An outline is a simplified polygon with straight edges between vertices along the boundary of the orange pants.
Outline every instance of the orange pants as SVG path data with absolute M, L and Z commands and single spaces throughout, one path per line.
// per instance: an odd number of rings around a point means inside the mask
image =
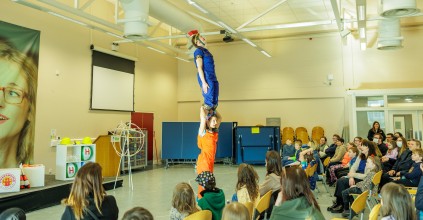
M 197 173 L 198 174 L 199 174 L 204 171 L 209 171 L 213 173 L 216 151 L 216 146 L 218 138 L 218 133 L 216 132 L 211 133 L 206 131 L 206 134 L 203 136 L 198 135 L 197 142 L 198 147 L 201 151 L 198 157 L 196 165 Z M 201 198 L 200 192 L 204 190 L 204 189 L 205 188 L 200 185 L 198 187 L 198 198 Z

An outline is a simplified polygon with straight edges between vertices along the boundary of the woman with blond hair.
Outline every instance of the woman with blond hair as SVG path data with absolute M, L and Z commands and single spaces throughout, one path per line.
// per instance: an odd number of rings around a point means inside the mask
M 118 219 L 119 210 L 116 201 L 114 197 L 106 194 L 102 184 L 102 167 L 97 163 L 88 162 L 79 169 L 72 185 L 69 197 L 63 200 L 62 202 L 66 207 L 61 219 L 64 220 L 82 220 L 80 219 L 89 220 L 104 219 L 113 220 Z
M 382 218 L 381 220 L 417 220 L 415 209 L 410 195 L 404 186 L 394 183 L 386 183 L 381 190 L 381 209 L 380 211 Z
M 37 85 L 37 67 L 32 60 L 12 46 L 12 44 L 0 38 L 0 110 L 1 108 L 0 116 L 1 120 L 0 127 L 0 168 L 17 168 L 20 163 L 30 163 L 33 156 L 35 121 L 36 95 Z
M 172 207 L 170 211 L 170 220 L 181 220 L 190 215 L 200 210 L 197 206 L 197 202 L 196 201 L 194 192 L 192 188 L 188 183 L 183 182 L 176 185 L 174 190 L 173 193 L 172 203 Z

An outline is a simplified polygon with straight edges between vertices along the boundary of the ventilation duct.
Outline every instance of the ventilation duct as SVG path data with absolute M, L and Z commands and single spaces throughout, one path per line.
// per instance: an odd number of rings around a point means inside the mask
M 149 13 L 149 0 L 120 0 L 122 7 L 124 11 L 125 17 L 123 21 L 124 23 L 124 37 L 130 39 L 138 39 L 142 38 L 148 34 L 148 25 L 147 25 Z
M 377 45 L 377 49 L 382 50 L 387 50 L 398 49 L 403 47 L 402 44 L 403 38 L 401 35 L 400 25 L 400 21 L 399 18 L 394 18 L 390 19 L 383 19 L 379 21 L 379 35 Z
M 131 39 L 139 39 L 148 36 L 148 17 L 151 16 L 162 22 L 174 27 L 183 32 L 187 32 L 194 29 L 202 30 L 201 25 L 187 13 L 177 8 L 173 5 L 164 0 L 120 0 L 122 7 L 124 11 L 125 17 L 122 21 L 124 24 L 124 37 Z
M 416 0 L 380 0 L 379 9 L 379 14 L 384 17 L 388 17 L 390 18 L 395 17 L 399 17 L 410 16 L 419 12 L 420 11 L 416 6 Z

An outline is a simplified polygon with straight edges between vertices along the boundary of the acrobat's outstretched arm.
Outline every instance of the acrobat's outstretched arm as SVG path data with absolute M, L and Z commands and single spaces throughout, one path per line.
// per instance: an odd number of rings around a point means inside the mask
M 216 110 L 215 109 L 215 114 L 217 118 L 217 121 L 216 128 L 219 128 L 220 124 L 222 120 L 222 117 L 220 113 Z
M 200 108 L 200 121 L 199 134 L 200 134 L 206 129 L 207 115 L 207 110 L 204 109 L 202 105 Z

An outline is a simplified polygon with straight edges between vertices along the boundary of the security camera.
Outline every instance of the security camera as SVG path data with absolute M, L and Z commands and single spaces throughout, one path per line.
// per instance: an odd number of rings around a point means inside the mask
M 227 43 L 230 42 L 234 41 L 235 40 L 231 37 L 230 33 L 226 32 L 225 33 L 225 38 L 224 36 L 223 41 Z

